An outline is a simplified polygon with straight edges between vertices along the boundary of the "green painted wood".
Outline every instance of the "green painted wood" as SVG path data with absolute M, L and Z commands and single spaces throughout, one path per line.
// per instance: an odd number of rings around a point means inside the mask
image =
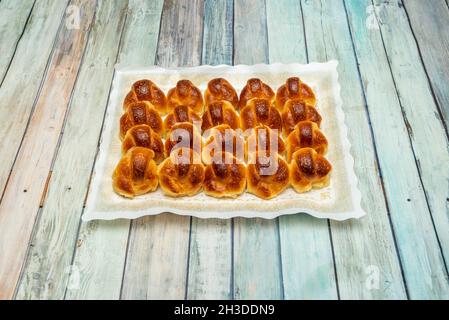
M 189 269 L 187 289 L 187 298 L 192 300 L 211 299 L 228 299 L 232 297 L 231 287 L 232 265 L 232 239 L 231 220 L 200 219 L 192 217 L 190 250 Z M 210 0 L 205 2 L 204 28 L 202 62 L 204 64 L 232 64 L 233 32 L 232 26 L 233 16 L 233 0 Z
M 420 50 L 421 56 L 441 111 L 443 117 L 447 126 L 449 126 L 449 85 L 448 81 L 449 67 L 449 11 L 446 4 L 441 0 L 432 1 L 431 5 L 423 1 L 415 0 L 407 0 L 403 4 L 408 15 L 409 21 Z
M 130 225 L 130 221 L 120 220 L 118 221 L 99 221 L 82 224 L 79 237 L 83 245 L 77 249 L 74 266 L 81 266 L 80 269 L 94 270 L 86 275 L 81 281 L 82 285 L 80 290 L 67 290 L 66 299 L 116 299 L 120 298 L 123 273 L 125 263 Z M 156 52 L 157 41 L 159 32 L 159 24 L 163 5 L 162 1 L 155 1 L 131 0 L 129 3 L 121 40 L 117 62 L 123 65 L 149 65 L 153 63 Z M 98 134 L 94 137 L 98 139 Z
M 309 59 L 313 61 L 327 61 L 333 59 L 339 60 L 338 69 L 346 123 L 349 129 L 349 139 L 352 145 L 351 151 L 355 161 L 354 168 L 359 180 L 359 188 L 362 194 L 362 207 L 367 211 L 367 216 L 359 220 L 346 221 L 342 223 L 331 221 L 331 229 L 340 297 L 342 299 L 406 299 L 406 294 L 398 258 L 390 225 L 377 164 L 373 141 L 365 108 L 365 103 L 359 77 L 343 2 L 327 0 L 323 1 L 302 1 Z
M 395 88 L 394 80 L 391 75 L 379 30 L 367 27 L 366 18 L 366 8 L 372 3 L 368 1 L 345 1 L 354 45 L 360 67 L 362 82 L 366 97 L 380 164 L 384 186 L 405 277 L 410 297 L 416 299 L 449 298 L 449 284 L 447 280 L 447 274 L 431 218 L 425 194 L 422 187 L 420 178 L 406 124 L 403 120 L 401 106 Z
M 406 13 L 402 5 L 397 3 L 384 3 L 376 1 L 377 5 L 381 7 L 379 11 L 379 18 L 382 22 L 380 26 L 384 45 L 388 56 L 409 133 L 426 195 L 446 263 L 449 261 L 449 166 L 439 165 L 444 163 L 449 164 L 449 147 L 444 126 L 438 114 L 438 107 L 435 102 L 422 63 L 417 63 L 420 59 L 418 48 L 411 32 Z M 449 13 L 447 22 L 449 26 Z M 445 62 L 449 67 L 449 61 Z M 449 93 L 449 88 L 445 88 Z
M 282 285 L 282 275 L 280 261 L 278 219 L 271 220 L 235 218 L 234 223 L 234 299 L 279 299 L 283 298 Z M 234 5 L 234 64 L 251 64 L 268 62 L 268 48 L 267 44 L 268 38 L 266 22 L 266 10 L 264 1 L 251 1 L 235 0 Z
M 13 57 L 18 44 L 25 29 L 29 17 L 34 4 L 35 0 L 25 0 L 19 2 L 15 0 L 6 0 L 1 2 L 0 3 L 0 42 L 2 45 L 2 54 L 0 58 L 0 84 L 1 84 Z
M 77 282 L 83 280 L 92 273 L 86 269 L 83 264 L 76 264 L 72 269 L 71 264 L 75 245 L 81 250 L 85 243 L 81 240 L 77 242 L 77 235 L 80 218 L 98 143 L 98 138 L 106 104 L 123 23 L 125 15 L 126 3 L 115 4 L 109 1 L 99 1 L 96 15 L 71 101 L 71 105 L 64 130 L 48 184 L 47 198 L 41 211 L 39 221 L 35 228 L 35 234 L 32 240 L 27 262 L 17 296 L 21 299 L 63 299 L 67 285 L 74 290 L 82 290 L 81 284 Z M 75 280 L 70 283 L 69 278 L 71 272 Z
M 59 37 L 54 49 L 54 38 L 60 25 L 63 11 L 68 2 L 55 4 L 46 2 L 33 11 L 30 23 L 17 51 L 6 78 L 0 90 L 0 136 L 2 140 L 0 159 L 2 165 L 0 169 L 0 190 L 3 191 L 27 126 L 28 120 L 32 110 L 36 103 L 36 97 L 40 91 L 41 82 L 45 79 L 44 73 L 49 57 L 55 58 L 50 60 L 50 70 L 61 72 L 57 70 L 58 58 L 63 56 L 63 38 Z M 22 268 L 36 215 L 36 210 L 29 217 L 24 209 L 27 205 L 25 201 L 19 202 L 20 206 L 14 201 L 14 192 L 20 194 L 25 193 L 29 190 L 23 188 L 18 190 L 16 185 L 12 185 L 17 189 L 11 189 L 3 195 L 0 205 L 0 250 L 2 257 L 0 261 L 0 298 L 8 299 L 12 297 Z M 42 95 L 50 97 L 55 94 L 47 82 L 47 86 Z M 59 87 L 62 91 L 57 93 L 63 97 L 70 84 L 61 83 Z M 54 23 L 46 22 L 44 18 L 50 14 L 55 14 Z M 42 41 L 42 47 L 36 48 L 35 41 Z M 46 38 L 41 35 L 42 30 L 49 32 Z M 65 60 L 66 67 L 70 69 L 70 61 Z M 13 174 L 12 180 L 16 181 L 18 176 Z M 80 48 L 74 47 L 73 55 Z M 64 74 L 70 78 L 70 71 Z M 36 196 L 31 188 L 31 196 Z M 57 78 L 49 76 L 53 81 Z
M 190 217 L 168 214 L 155 216 L 142 218 L 133 222 L 129 241 L 129 245 L 123 282 L 122 299 L 185 299 L 186 291 L 190 228 Z M 202 0 L 186 1 L 165 1 L 163 10 L 157 54 L 157 64 L 165 67 L 182 66 L 191 66 L 201 64 L 204 3 Z
M 314 218 L 304 214 L 285 216 L 279 218 L 283 282 L 285 299 L 338 299 L 331 243 L 329 232 L 328 221 Z M 306 44 L 304 33 L 301 6 L 300 1 L 290 0 L 281 2 L 273 0 L 267 0 L 267 17 L 269 52 L 270 62 L 297 63 L 307 63 Z

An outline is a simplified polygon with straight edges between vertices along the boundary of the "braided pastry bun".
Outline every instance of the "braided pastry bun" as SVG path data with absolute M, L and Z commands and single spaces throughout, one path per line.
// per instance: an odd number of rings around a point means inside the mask
M 280 156 L 276 153 L 272 153 L 268 156 L 258 153 L 249 154 L 249 163 L 247 167 L 248 172 L 247 181 L 247 191 L 263 199 L 270 199 L 278 195 L 288 187 L 289 183 L 289 168 L 287 162 Z
M 237 131 L 233 130 L 228 124 L 223 124 L 218 126 L 214 127 L 206 132 L 207 137 L 202 153 L 202 158 L 204 163 L 208 165 L 211 161 L 211 159 L 216 153 L 220 154 L 224 152 L 230 153 L 240 161 L 244 161 L 244 156 L 245 142 L 243 138 Z
M 192 123 L 196 125 L 197 123 L 200 127 L 201 125 L 201 117 L 194 111 L 190 108 L 189 107 L 180 105 L 181 106 L 176 106 L 167 116 L 164 120 L 164 126 L 166 131 L 169 131 L 175 124 L 183 122 L 187 122 Z
M 223 152 L 215 154 L 212 158 L 211 163 L 206 166 L 205 171 L 205 178 L 203 184 L 203 189 L 206 194 L 214 197 L 221 198 L 227 197 L 234 198 L 241 194 L 245 191 L 247 175 L 246 167 L 242 162 L 238 160 L 230 153 Z
M 236 129 L 240 128 L 240 121 L 239 116 L 231 103 L 227 101 L 220 101 L 211 104 L 207 106 L 205 111 L 202 117 L 202 130 L 204 131 L 216 126 L 223 124 L 229 125 L 232 129 Z
M 169 90 L 167 95 L 168 107 L 168 111 L 171 112 L 176 106 L 181 105 L 187 106 L 199 114 L 203 112 L 203 97 L 201 91 L 189 80 L 180 80 L 175 87 Z
M 264 99 L 255 98 L 250 100 L 240 113 L 242 129 L 245 130 L 254 128 L 260 124 L 265 125 L 281 133 L 282 127 L 282 120 L 281 116 L 279 112 L 276 108 L 272 107 L 269 101 Z
M 311 148 L 303 148 L 296 151 L 292 156 L 292 160 L 290 164 L 290 183 L 297 192 L 301 193 L 309 191 L 313 188 L 322 188 L 329 185 L 330 175 L 332 168 L 331 164 L 321 155 Z
M 218 78 L 211 80 L 208 84 L 204 95 L 205 101 L 206 106 L 212 103 L 220 101 L 227 101 L 231 103 L 234 107 L 234 108 L 238 109 L 238 101 L 239 101 L 237 93 L 233 86 L 226 80 L 222 78 Z
M 185 148 L 189 148 L 194 150 L 199 154 L 201 154 L 202 144 L 202 139 L 201 135 L 199 131 L 192 123 L 186 122 L 182 122 L 174 125 L 168 133 L 166 138 L 165 145 L 165 152 L 168 156 L 174 149 Z
M 275 94 L 273 90 L 266 84 L 261 81 L 261 80 L 256 78 L 248 79 L 246 86 L 242 90 L 240 96 L 239 105 L 239 109 L 243 108 L 247 105 L 248 101 L 254 98 L 258 98 L 267 100 L 270 104 L 274 103 L 275 99 Z
M 127 95 L 125 99 L 123 106 L 125 111 L 129 105 L 136 102 L 145 101 L 151 103 L 157 111 L 164 115 L 167 111 L 167 100 L 165 95 L 163 91 L 150 80 L 145 79 L 137 81 L 133 84 L 131 90 Z
M 128 106 L 125 112 L 120 119 L 120 138 L 123 140 L 127 131 L 132 127 L 136 125 L 145 124 L 149 125 L 153 131 L 162 136 L 164 130 L 163 127 L 163 122 L 161 117 L 154 107 L 149 103 L 145 101 L 140 102 L 132 103 Z
M 318 112 L 315 107 L 309 105 L 300 100 L 288 100 L 286 103 L 282 112 L 282 117 L 284 128 L 285 135 L 288 136 L 294 129 L 297 124 L 301 121 L 309 120 L 316 123 L 319 127 L 321 123 L 322 118 Z
M 287 160 L 289 162 L 291 161 L 293 153 L 299 149 L 309 147 L 314 149 L 317 153 L 322 154 L 326 154 L 328 146 L 328 142 L 325 136 L 318 127 L 316 123 L 309 121 L 303 121 L 299 122 L 294 131 L 290 133 L 286 140 Z
M 263 125 L 259 125 L 253 130 L 247 140 L 245 153 L 248 160 L 250 154 L 260 152 L 265 155 L 271 154 L 272 152 L 281 154 L 285 152 L 285 144 L 280 134 L 271 129 L 267 126 Z
M 157 166 L 154 160 L 155 153 L 151 149 L 140 147 L 133 147 L 124 155 L 113 172 L 113 189 L 119 194 L 125 197 L 131 198 L 140 195 L 157 190 L 158 183 Z
M 175 149 L 158 167 L 159 182 L 162 190 L 166 195 L 174 197 L 187 196 L 192 196 L 196 194 L 201 190 L 205 174 L 205 170 L 199 154 L 188 148 Z
M 306 103 L 312 106 L 316 106 L 316 99 L 315 95 L 313 91 L 309 86 L 304 83 L 297 77 L 292 77 L 287 79 L 286 83 L 279 88 L 276 95 L 276 107 L 281 111 L 283 110 L 284 106 L 288 100 L 293 99 L 297 99 Z
M 158 164 L 165 158 L 164 153 L 164 146 L 160 135 L 153 131 L 150 126 L 144 124 L 138 125 L 132 127 L 128 130 L 122 143 L 122 153 L 126 154 L 128 150 L 134 147 L 142 147 L 151 149 L 154 153 L 154 159 Z

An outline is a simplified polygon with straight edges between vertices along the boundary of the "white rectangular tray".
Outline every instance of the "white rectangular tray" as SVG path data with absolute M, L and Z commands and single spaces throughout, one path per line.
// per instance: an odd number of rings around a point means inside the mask
M 315 217 L 339 220 L 362 217 L 365 213 L 360 204 L 361 196 L 357 186 L 357 180 L 353 167 L 353 159 L 351 155 L 340 94 L 340 85 L 338 81 L 337 60 L 326 63 L 314 63 L 306 65 L 294 64 L 247 65 L 229 66 L 204 66 L 189 68 L 166 69 L 157 67 L 141 68 L 116 68 L 98 154 L 83 219 L 85 221 L 93 220 L 132 219 L 147 215 L 153 215 L 167 212 L 204 218 L 260 217 L 270 219 L 286 214 L 307 213 Z M 217 199 L 201 193 L 193 197 L 173 198 L 164 195 L 161 190 L 131 199 L 127 199 L 116 194 L 112 187 L 112 173 L 121 156 L 121 143 L 119 137 L 119 119 L 123 112 L 122 107 L 123 99 L 135 81 L 145 78 L 152 79 L 165 93 L 182 78 L 190 80 L 204 92 L 208 81 L 217 77 L 227 78 L 239 93 L 249 78 L 256 77 L 261 79 L 275 90 L 290 76 L 298 76 L 313 88 L 317 96 L 317 108 L 323 118 L 321 128 L 330 143 L 326 157 L 333 165 L 330 186 L 298 195 L 291 187 L 272 200 L 262 200 L 247 192 L 235 199 Z

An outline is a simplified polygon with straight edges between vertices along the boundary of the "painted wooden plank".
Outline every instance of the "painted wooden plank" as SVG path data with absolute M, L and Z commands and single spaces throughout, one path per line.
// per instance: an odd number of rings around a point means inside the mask
M 366 20 L 367 7 L 371 5 L 371 1 L 345 1 L 353 40 L 360 68 L 362 82 L 366 97 L 384 185 L 404 273 L 410 297 L 414 299 L 449 298 L 449 284 L 447 280 L 447 273 L 432 222 L 426 197 L 423 190 L 411 143 L 409 138 L 406 124 L 402 116 L 401 106 L 395 88 L 395 84 L 391 75 L 379 30 L 371 27 Z
M 159 215 L 160 216 L 146 217 L 133 222 L 130 237 L 126 265 L 123 281 L 122 299 L 185 299 L 186 291 L 190 228 L 191 218 L 169 214 Z M 186 1 L 166 1 L 164 5 L 157 54 L 157 64 L 165 67 L 174 66 L 189 66 L 201 64 L 201 45 L 203 29 L 203 22 L 204 4 L 202 0 Z
M 40 3 L 33 10 L 28 25 L 16 51 L 15 55 L 0 89 L 0 139 L 2 152 L 0 158 L 2 165 L 0 169 L 0 189 L 2 193 L 7 180 L 19 146 L 26 128 L 27 123 L 46 68 L 49 57 L 52 51 L 54 40 L 68 1 L 56 2 L 48 0 Z M 50 14 L 53 19 L 47 19 Z
M 279 225 L 284 293 L 285 299 L 338 299 L 331 242 L 329 232 L 328 221 L 314 218 L 304 214 L 279 217 Z M 270 62 L 279 62 L 290 63 L 294 62 L 307 63 L 308 59 L 306 52 L 306 39 L 304 35 L 302 12 L 300 1 L 291 0 L 283 1 L 267 0 L 267 16 L 269 52 Z
M 409 21 L 417 41 L 422 59 L 428 75 L 446 125 L 449 126 L 449 85 L 448 81 L 449 67 L 449 11 L 446 4 L 441 0 L 434 0 L 431 5 L 423 1 L 415 0 L 408 0 L 403 3 L 407 12 Z
M 282 276 L 280 262 L 278 219 L 272 220 L 235 218 L 234 223 L 234 299 L 283 299 L 282 284 Z M 266 16 L 265 1 L 250 1 L 236 0 L 234 4 L 234 64 L 251 64 L 268 62 L 268 54 Z
M 231 290 L 232 267 L 232 239 L 231 220 L 200 219 L 192 217 L 190 251 L 187 299 L 195 300 L 212 299 L 229 299 L 233 296 Z M 214 1 L 208 0 L 205 5 L 204 30 L 202 64 L 232 64 L 233 32 L 232 24 L 233 20 L 233 0 L 226 0 Z
M 18 44 L 25 29 L 32 9 L 34 4 L 35 0 L 26 0 L 18 2 L 15 0 L 5 0 L 0 3 L 0 42 L 2 45 L 2 54 L 0 58 L 0 83 L 1 85 L 13 57 Z
M 331 222 L 331 229 L 340 297 L 342 299 L 405 299 L 406 295 L 399 262 L 390 225 L 384 196 L 379 175 L 373 141 L 365 108 L 365 103 L 359 77 L 343 2 L 327 0 L 323 1 L 316 0 L 302 2 L 309 58 L 312 61 L 327 61 L 336 58 L 339 62 L 338 68 L 346 123 L 349 129 L 349 137 L 355 162 L 354 168 L 359 179 L 359 188 L 362 194 L 362 205 L 368 214 L 362 220 L 341 222 Z
M 0 245 L 2 256 L 0 263 L 0 297 L 12 298 L 26 254 L 29 242 L 52 159 L 54 150 L 57 143 L 64 116 L 75 80 L 86 41 L 85 33 L 88 29 L 94 13 L 95 6 L 88 5 L 83 13 L 85 19 L 78 30 L 69 30 L 63 27 L 58 35 L 53 52 L 49 61 L 48 72 L 44 79 L 27 132 L 21 144 L 9 178 L 9 183 L 5 189 L 0 205 Z M 6 106 L 1 112 L 9 110 L 12 115 L 17 105 Z M 10 128 L 15 126 L 4 122 L 5 126 Z M 13 161 L 15 153 L 8 155 Z M 10 138 L 6 137 L 8 146 Z M 21 128 L 14 128 L 19 132 Z
M 444 126 L 441 119 L 438 115 L 438 108 L 433 97 L 425 71 L 421 63 L 418 48 L 411 32 L 406 13 L 401 3 L 387 3 L 376 1 L 378 8 L 378 18 L 382 21 L 380 28 L 384 45 L 388 56 L 396 86 L 416 158 L 430 209 L 432 213 L 434 223 L 446 262 L 449 262 L 449 200 L 449 165 L 445 166 L 439 164 L 449 164 L 449 147 Z M 449 26 L 449 13 L 447 22 Z
M 63 299 L 67 285 L 72 290 L 82 291 L 85 277 L 90 276 L 89 269 L 82 264 L 71 265 L 75 245 L 81 250 L 85 243 L 81 240 L 77 242 L 77 235 L 80 218 L 98 143 L 101 126 L 110 86 L 126 10 L 126 2 L 119 3 L 103 0 L 97 4 L 97 11 L 73 95 L 63 134 L 48 184 L 48 191 L 34 235 L 17 297 L 21 299 Z M 67 282 L 72 272 L 72 282 Z M 96 256 L 92 254 L 90 258 L 95 261 Z M 100 270 L 106 274 L 107 268 Z

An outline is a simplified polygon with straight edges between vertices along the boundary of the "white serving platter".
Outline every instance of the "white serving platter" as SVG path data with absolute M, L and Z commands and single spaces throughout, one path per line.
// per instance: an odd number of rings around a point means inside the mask
M 337 61 L 332 61 L 325 63 L 312 63 L 307 65 L 295 64 L 268 64 L 227 66 L 227 65 L 166 69 L 158 67 L 140 68 L 130 68 L 116 67 L 101 139 L 85 210 L 83 216 L 84 221 L 96 220 L 133 219 L 147 215 L 154 215 L 166 212 L 203 218 L 222 218 L 243 217 L 250 218 L 257 217 L 269 219 L 288 214 L 306 213 L 316 217 L 340 220 L 363 217 L 365 213 L 361 206 L 361 195 L 357 186 L 357 179 L 353 167 L 354 163 L 348 138 L 340 94 L 340 85 L 338 80 Z M 263 200 L 247 192 L 235 199 L 217 199 L 201 193 L 192 197 L 172 198 L 164 195 L 161 190 L 131 199 L 124 198 L 114 192 L 112 186 L 112 173 L 121 156 L 121 142 L 119 138 L 119 119 L 123 112 L 122 104 L 124 98 L 135 81 L 146 78 L 155 82 L 165 93 L 181 79 L 189 79 L 204 92 L 208 81 L 217 77 L 225 78 L 240 92 L 249 78 L 256 77 L 261 79 L 275 90 L 291 76 L 298 76 L 315 90 L 317 98 L 317 108 L 323 118 L 321 128 L 330 143 L 326 157 L 333 165 L 330 185 L 322 189 L 316 189 L 299 195 L 291 187 L 272 200 Z

